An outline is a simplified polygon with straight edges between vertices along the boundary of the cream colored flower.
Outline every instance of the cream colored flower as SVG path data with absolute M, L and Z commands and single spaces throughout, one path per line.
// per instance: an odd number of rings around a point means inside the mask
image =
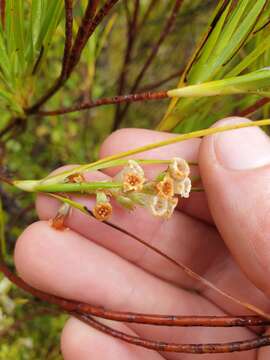
M 155 216 L 161 217 L 165 216 L 166 213 L 168 208 L 168 201 L 166 198 L 158 196 L 151 196 L 150 199 L 149 206 L 151 213 Z
M 190 194 L 192 186 L 192 184 L 190 178 L 186 177 L 188 178 L 182 179 L 184 180 L 179 180 L 174 182 L 174 188 L 175 194 L 179 195 L 184 198 L 188 198 Z
M 128 163 L 128 164 L 126 168 L 128 168 L 127 170 L 129 173 L 129 169 L 130 170 L 143 177 L 144 177 L 144 171 L 142 167 L 141 167 L 137 161 L 133 160 L 129 160 Z
M 123 183 L 123 190 L 124 192 L 135 191 L 141 191 L 146 180 L 144 176 L 144 172 L 142 168 L 137 162 L 133 160 L 129 160 L 127 166 L 126 166 L 115 176 L 115 180 Z
M 141 191 L 143 187 L 144 181 L 145 183 L 145 178 L 133 172 L 128 172 L 130 173 L 125 173 L 123 176 L 123 190 L 124 192 L 133 191 Z
M 174 157 L 169 165 L 169 166 L 168 170 L 171 176 L 174 180 L 183 180 L 188 177 L 190 173 L 190 169 L 188 163 L 183 159 L 178 157 Z
M 157 183 L 156 188 L 158 193 L 156 195 L 164 198 L 170 198 L 174 196 L 174 181 L 169 174 L 166 174 L 163 180 Z
M 100 221 L 107 221 L 110 217 L 112 214 L 112 206 L 109 202 L 106 202 L 102 203 L 97 203 L 94 208 L 93 211 L 93 213 L 96 219 Z
M 177 206 L 178 200 L 177 198 L 167 198 L 156 196 L 152 196 L 151 201 L 149 205 L 151 213 L 155 216 L 160 217 L 162 217 L 166 219 L 169 219 L 172 215 L 176 206 Z
M 181 195 L 184 198 L 188 198 L 190 194 L 192 187 L 191 179 L 190 178 L 186 178 L 183 182 L 184 182 L 184 189 Z

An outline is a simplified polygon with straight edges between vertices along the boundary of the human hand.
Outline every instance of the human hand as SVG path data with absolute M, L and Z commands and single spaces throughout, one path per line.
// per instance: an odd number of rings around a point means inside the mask
M 270 265 L 270 242 L 268 217 L 270 202 L 270 166 L 264 166 L 270 163 L 270 140 L 259 128 L 247 128 L 210 136 L 202 140 L 196 139 L 150 151 L 138 157 L 167 159 L 178 155 L 189 161 L 198 161 L 205 193 L 193 193 L 189 199 L 181 202 L 180 207 L 169 221 L 154 218 L 141 208 L 130 214 L 114 204 L 114 213 L 111 221 L 144 239 L 175 259 L 182 262 L 233 296 L 251 303 L 269 313 L 270 286 L 269 281 Z M 165 314 L 200 315 L 245 314 L 245 310 L 209 289 L 202 287 L 164 259 L 154 254 L 128 236 L 75 210 L 71 212 L 66 224 L 71 230 L 59 231 L 52 228 L 47 221 L 55 215 L 59 203 L 50 198 L 41 195 L 37 200 L 37 210 L 41 220 L 28 227 L 20 237 L 16 245 L 15 260 L 19 274 L 27 282 L 38 289 L 70 299 L 96 304 L 115 310 Z M 160 353 L 133 346 L 103 334 L 74 319 L 69 319 L 62 334 L 62 350 L 65 360 L 112 359 L 191 359 L 193 355 Z M 192 343 L 225 342 L 252 338 L 256 335 L 250 330 L 243 328 L 174 328 L 105 322 L 117 329 L 143 337 L 171 342 Z M 115 132 L 102 144 L 101 157 L 173 136 L 148 130 L 128 129 Z M 263 360 L 269 358 L 270 347 L 242 353 L 202 355 L 202 359 L 256 359 Z M 105 179 L 114 174 L 114 169 L 103 172 L 87 174 L 88 179 Z M 76 196 L 77 200 L 92 208 L 93 198 Z M 157 166 L 152 167 L 147 166 L 144 171 L 150 175 L 156 173 Z M 244 121 L 236 118 L 224 120 L 226 124 Z

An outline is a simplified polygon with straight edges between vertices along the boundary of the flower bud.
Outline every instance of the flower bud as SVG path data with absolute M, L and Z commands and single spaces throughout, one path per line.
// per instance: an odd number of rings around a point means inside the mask
M 64 224 L 65 220 L 69 214 L 71 206 L 67 203 L 63 203 L 59 208 L 56 215 L 50 222 L 51 222 L 51 226 L 57 230 L 64 230 L 65 228 Z

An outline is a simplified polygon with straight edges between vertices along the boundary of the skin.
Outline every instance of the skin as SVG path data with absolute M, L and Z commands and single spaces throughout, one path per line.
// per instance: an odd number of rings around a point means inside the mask
M 138 209 L 131 214 L 114 204 L 112 222 L 139 236 L 176 259 L 181 261 L 237 298 L 247 301 L 270 313 L 270 286 L 269 282 L 270 268 L 270 223 L 268 219 L 270 204 L 270 139 L 258 128 L 247 128 L 172 145 L 141 154 L 137 157 L 168 159 L 178 155 L 190 161 L 198 161 L 205 193 L 193 193 L 188 200 L 183 201 L 169 222 L 154 218 L 143 209 Z M 116 310 L 170 314 L 197 315 L 247 314 L 246 310 L 225 299 L 211 290 L 202 287 L 163 259 L 152 253 L 126 235 L 74 210 L 66 221 L 70 230 L 58 231 L 50 227 L 48 220 L 56 214 L 59 204 L 54 200 L 40 195 L 37 200 L 37 210 L 40 220 L 27 228 L 18 239 L 15 252 L 16 267 L 21 277 L 35 288 L 68 298 L 101 305 Z M 130 345 L 103 334 L 74 319 L 70 319 L 63 330 L 61 343 L 63 356 L 66 360 L 107 359 L 148 359 L 152 360 L 169 359 L 194 359 L 193 355 L 159 353 Z M 224 329 L 198 328 L 186 329 L 122 324 L 104 321 L 119 330 L 148 338 L 187 343 L 224 342 L 251 338 L 255 336 L 253 330 L 240 328 Z M 101 157 L 167 138 L 174 135 L 139 129 L 124 129 L 114 133 L 102 144 Z M 270 357 L 270 347 L 239 354 L 201 355 L 200 359 L 229 360 L 233 359 L 264 360 Z M 98 172 L 85 175 L 90 180 L 110 179 L 117 170 L 112 168 L 103 173 Z M 247 121 L 240 118 L 230 118 L 218 122 L 215 126 Z M 93 208 L 93 199 L 77 195 L 75 199 Z M 152 176 L 163 167 L 145 167 L 147 176 Z M 259 329 L 259 333 L 268 333 L 269 329 Z

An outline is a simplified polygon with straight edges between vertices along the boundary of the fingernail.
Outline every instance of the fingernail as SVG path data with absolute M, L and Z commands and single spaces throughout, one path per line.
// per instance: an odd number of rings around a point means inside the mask
M 214 141 L 214 146 L 217 159 L 223 167 L 233 170 L 239 170 L 252 169 L 266 165 L 270 163 L 270 139 L 260 128 L 245 128 L 243 129 L 239 129 L 217 134 Z

